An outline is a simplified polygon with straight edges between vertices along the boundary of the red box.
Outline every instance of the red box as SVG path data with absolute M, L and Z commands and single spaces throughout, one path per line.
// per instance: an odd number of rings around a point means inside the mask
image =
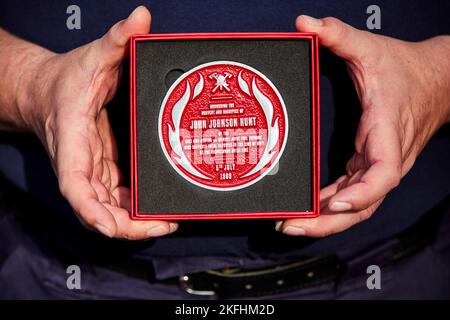
M 179 34 L 145 34 L 132 36 L 130 40 L 130 118 L 131 176 L 131 219 L 136 220 L 179 220 L 224 219 L 299 218 L 311 218 L 319 216 L 320 212 L 320 140 L 319 70 L 318 53 L 318 35 L 313 33 L 189 33 Z M 312 120 L 311 126 L 312 132 L 311 136 L 312 140 L 312 181 L 312 211 L 258 212 L 238 212 L 202 213 L 174 214 L 169 212 L 165 213 L 151 214 L 139 211 L 138 176 L 137 172 L 138 164 L 137 153 L 138 147 L 136 123 L 136 46 L 137 42 L 156 41 L 201 40 L 211 40 L 213 39 L 246 39 L 250 40 L 257 39 L 287 39 L 291 40 L 300 39 L 309 41 L 311 50 L 310 55 L 311 92 Z

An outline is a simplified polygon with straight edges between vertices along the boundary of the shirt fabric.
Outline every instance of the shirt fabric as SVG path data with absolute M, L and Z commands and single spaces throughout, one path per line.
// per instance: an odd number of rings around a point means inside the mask
M 31 241 L 38 242 L 45 246 L 55 243 L 76 254 L 86 256 L 131 256 L 152 260 L 161 278 L 183 273 L 233 265 L 250 266 L 252 261 L 272 263 L 286 261 L 308 255 L 324 254 L 347 248 L 365 247 L 391 236 L 413 224 L 430 209 L 450 194 L 450 131 L 448 126 L 438 132 L 418 158 L 415 165 L 397 188 L 389 194 L 372 218 L 344 232 L 322 239 L 288 236 L 274 232 L 274 221 L 205 221 L 181 222 L 179 230 L 173 235 L 150 241 L 134 243 L 108 239 L 83 229 L 58 190 L 58 185 L 45 151 L 36 138 L 28 135 L 0 133 L 0 173 L 20 189 L 36 198 L 51 210 L 38 210 L 29 213 L 29 219 L 38 221 L 42 228 L 31 234 Z M 269 0 L 247 1 L 123 1 L 117 0 L 39 1 L 23 0 L 19 1 L 0 1 L 0 26 L 18 36 L 57 52 L 65 52 L 100 37 L 117 21 L 125 18 L 137 5 L 144 4 L 152 11 L 152 33 L 199 32 L 295 32 L 294 20 L 301 13 L 317 17 L 334 16 L 360 29 L 366 29 L 367 9 L 371 1 L 341 1 L 325 0 L 285 1 Z M 327 50 L 320 49 L 321 88 L 321 185 L 326 186 L 345 172 L 345 164 L 354 151 L 354 141 L 360 113 L 360 106 L 352 83 L 346 71 L 345 64 Z M 376 2 L 381 10 L 381 29 L 377 33 L 412 41 L 418 41 L 442 34 L 450 34 L 450 26 L 447 15 L 450 10 L 450 2 L 424 1 L 391 1 L 384 0 Z M 108 107 L 118 143 L 121 167 L 125 176 L 129 177 L 129 126 L 128 115 L 129 95 L 127 72 L 124 72 L 124 80 L 116 96 Z M 67 8 L 75 3 L 81 10 L 81 30 L 69 30 L 66 26 Z

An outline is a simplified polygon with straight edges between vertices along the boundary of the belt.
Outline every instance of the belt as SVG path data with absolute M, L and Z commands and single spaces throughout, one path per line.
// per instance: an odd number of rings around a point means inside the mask
M 272 295 L 285 292 L 290 292 L 337 281 L 346 274 L 348 264 L 336 255 L 323 256 L 306 258 L 286 264 L 263 269 L 251 270 L 244 270 L 233 268 L 218 270 L 211 270 L 193 274 L 189 274 L 166 280 L 156 280 L 152 264 L 147 261 L 133 259 L 122 262 L 102 266 L 114 271 L 133 277 L 156 283 L 171 285 L 176 285 L 189 294 L 201 297 L 213 296 L 223 299 L 252 298 Z M 366 255 L 368 251 L 373 252 L 369 264 L 376 264 L 381 267 L 416 253 L 431 243 L 436 236 L 439 224 L 444 214 L 448 212 L 449 202 L 445 201 L 439 205 L 440 210 L 435 210 L 431 213 L 426 215 L 412 227 L 392 238 L 364 251 L 360 251 L 358 257 Z
M 201 296 L 214 296 L 225 299 L 250 298 L 294 291 L 335 281 L 346 271 L 346 265 L 334 255 L 323 257 L 318 257 L 265 269 L 253 270 L 226 269 L 216 271 L 212 270 L 204 272 L 179 277 L 178 281 L 181 288 L 189 294 Z
M 133 259 L 100 266 L 104 268 L 153 283 L 176 285 L 189 294 L 199 296 L 216 296 L 223 299 L 250 298 L 293 291 L 335 281 L 346 271 L 346 264 L 335 255 L 309 258 L 291 263 L 263 269 L 243 270 L 232 268 L 217 270 L 210 270 L 203 272 L 191 274 L 165 280 L 156 280 L 151 263 L 141 260 Z

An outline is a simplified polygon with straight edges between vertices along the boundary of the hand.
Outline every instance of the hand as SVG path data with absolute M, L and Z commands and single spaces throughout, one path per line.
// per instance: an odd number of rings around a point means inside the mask
M 83 224 L 90 229 L 95 229 L 106 236 L 136 240 L 160 236 L 173 232 L 177 229 L 177 224 L 161 221 L 132 221 L 129 216 L 130 193 L 128 189 L 121 185 L 121 174 L 117 164 L 117 153 L 115 140 L 111 130 L 105 105 L 112 99 L 119 85 L 121 64 L 128 51 L 128 40 L 132 34 L 149 32 L 151 16 L 146 7 L 139 7 L 125 20 L 118 22 L 102 38 L 64 54 L 51 54 L 45 57 L 35 71 L 31 99 L 33 108 L 29 113 L 28 123 L 46 147 L 59 181 L 61 193 L 69 202 Z
M 314 237 L 322 237 L 345 230 L 353 225 L 370 218 L 388 193 L 397 186 L 413 165 L 418 155 L 438 128 L 450 119 L 450 46 L 449 37 L 438 37 L 419 43 L 411 43 L 358 30 L 334 18 L 316 19 L 305 16 L 299 16 L 295 25 L 300 32 L 318 32 L 321 44 L 346 61 L 350 75 L 353 81 L 361 103 L 362 113 L 355 142 L 355 154 L 348 162 L 345 174 L 332 184 L 321 190 L 321 216 L 315 219 L 292 219 L 277 222 L 276 229 L 290 235 L 304 235 Z

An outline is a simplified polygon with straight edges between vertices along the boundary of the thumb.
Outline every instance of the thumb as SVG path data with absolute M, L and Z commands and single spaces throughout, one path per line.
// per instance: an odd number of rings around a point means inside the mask
M 144 6 L 139 6 L 125 19 L 120 21 L 113 26 L 111 28 L 99 41 L 101 52 L 103 56 L 103 59 L 111 64 L 120 64 L 125 57 L 128 51 L 128 42 L 130 37 L 134 34 L 148 33 L 150 31 L 151 15 L 147 8 Z
M 352 60 L 359 59 L 367 54 L 372 45 L 372 34 L 368 32 L 356 29 L 338 19 L 329 17 L 328 18 L 318 19 L 306 15 L 302 15 L 296 18 L 296 27 L 299 32 L 313 32 L 318 34 L 321 45 L 329 49 L 338 56 L 346 60 Z

